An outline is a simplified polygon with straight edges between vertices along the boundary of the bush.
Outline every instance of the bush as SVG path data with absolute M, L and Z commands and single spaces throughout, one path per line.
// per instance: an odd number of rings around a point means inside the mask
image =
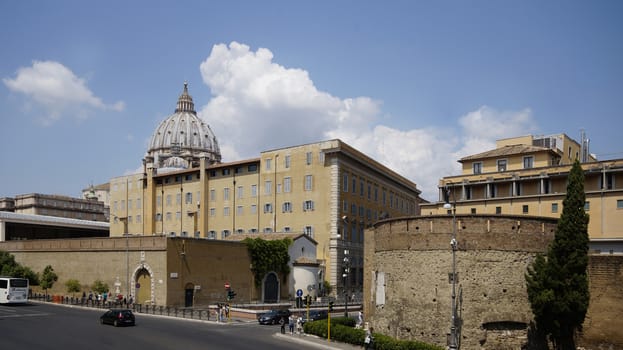
M 357 329 L 353 328 L 355 324 L 355 320 L 351 318 L 341 317 L 331 318 L 331 339 L 342 342 L 357 345 L 364 345 L 365 331 L 362 329 Z M 373 333 L 375 349 L 382 350 L 444 350 L 445 348 L 418 341 L 406 340 L 399 340 L 377 333 Z M 328 324 L 328 320 L 319 320 L 305 323 L 304 328 L 304 332 L 308 334 L 313 334 L 327 339 Z

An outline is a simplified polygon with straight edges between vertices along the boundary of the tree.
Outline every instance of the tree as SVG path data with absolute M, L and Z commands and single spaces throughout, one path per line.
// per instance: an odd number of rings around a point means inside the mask
M 575 336 L 577 331 L 581 330 L 587 311 L 590 297 L 589 293 L 587 269 L 588 263 L 588 234 L 587 230 L 589 218 L 585 210 L 584 173 L 577 159 L 571 169 L 568 180 L 566 197 L 563 202 L 563 210 L 557 225 L 554 240 L 550 245 L 546 257 L 539 255 L 528 269 L 526 279 L 528 296 L 535 319 L 537 332 L 548 337 L 555 350 L 570 350 L 575 349 Z
M 289 238 L 278 240 L 264 240 L 260 238 L 253 239 L 247 238 L 242 241 L 247 245 L 252 263 L 252 273 L 253 271 L 256 286 L 260 286 L 265 274 L 271 271 L 275 271 L 281 274 L 284 278 L 289 274 L 290 270 L 289 265 L 290 257 L 287 250 L 293 241 Z
M 29 285 L 39 285 L 39 280 L 37 274 L 28 267 L 22 265 L 16 262 L 13 255 L 5 251 L 0 251 L 0 275 L 5 276 L 24 278 L 29 279 Z
M 47 290 L 51 288 L 58 279 L 57 275 L 54 271 L 51 265 L 47 265 L 44 269 L 43 273 L 41 274 L 40 283 L 41 287 L 45 290 L 46 297 L 47 295 Z
M 70 279 L 66 281 L 65 285 L 68 293 L 75 293 L 80 292 L 81 288 L 81 286 L 78 280 L 74 279 Z
M 96 293 L 101 294 L 108 291 L 109 290 L 109 286 L 105 283 L 98 279 L 93 283 L 92 288 Z

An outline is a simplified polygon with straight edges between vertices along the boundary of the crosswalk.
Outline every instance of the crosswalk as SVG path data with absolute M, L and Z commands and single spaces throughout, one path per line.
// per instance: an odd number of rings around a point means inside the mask
M 20 318 L 29 317 L 41 317 L 51 315 L 48 313 L 43 313 L 38 311 L 40 310 L 35 310 L 31 309 L 28 305 L 0 305 L 0 319 Z

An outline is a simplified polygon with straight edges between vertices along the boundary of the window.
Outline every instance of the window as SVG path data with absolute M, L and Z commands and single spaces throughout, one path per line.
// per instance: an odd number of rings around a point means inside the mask
M 249 233 L 253 233 L 254 234 L 258 232 L 259 231 L 255 228 L 252 228 L 248 230 Z
M 229 175 L 230 173 L 230 169 L 226 168 L 228 169 L 222 169 L 222 175 Z
M 534 157 L 532 156 L 525 156 L 527 157 L 523 157 L 523 168 L 525 169 L 529 169 L 534 167 Z
M 473 174 L 481 174 L 482 172 L 482 162 L 474 162 L 473 164 L 472 162 Z
M 255 164 L 251 164 L 253 165 L 249 165 L 248 168 L 248 172 L 256 172 L 257 170 L 257 165 Z
M 498 172 L 503 172 L 507 170 L 507 160 L 505 159 L 499 159 L 501 160 L 497 160 L 497 164 Z
M 313 227 L 311 226 L 305 226 L 304 230 L 304 234 L 312 238 L 313 238 Z
M 255 185 L 251 185 L 251 197 L 257 197 L 257 185 L 253 184 Z
M 345 199 L 343 202 L 343 207 L 342 211 L 344 212 L 348 212 L 348 203 Z
M 216 231 L 209 231 L 208 234 L 208 239 L 216 239 Z
M 132 199 L 128 199 L 128 209 L 132 209 Z
M 599 179 L 599 188 L 602 189 L 606 189 L 610 190 L 614 188 L 614 174 L 610 173 L 607 173 L 603 175 L 605 176 L 600 176 Z
M 284 181 L 283 185 L 284 189 L 283 188 L 284 193 L 290 193 L 291 191 L 291 179 L 290 177 L 286 177 L 282 180 Z
M 551 180 L 547 179 L 544 179 L 542 182 L 542 194 L 549 194 L 551 191 Z
M 529 206 L 527 205 L 523 205 L 522 208 L 522 213 L 524 214 L 528 214 L 529 210 Z
M 238 186 L 237 189 L 237 197 L 240 199 L 244 198 L 244 195 L 243 186 Z
M 265 195 L 270 195 L 272 191 L 272 181 L 268 180 L 266 181 L 265 182 Z
M 216 199 L 216 193 L 214 189 L 211 189 L 210 192 L 210 201 L 215 201 Z
M 178 211 L 176 213 L 176 219 L 177 221 L 181 220 L 181 213 L 182 212 Z
M 311 191 L 312 189 L 313 180 L 312 175 L 305 175 L 305 183 L 304 187 L 305 191 Z
M 230 216 L 230 208 L 228 207 L 224 207 L 223 210 L 223 216 Z
M 558 213 L 558 203 L 552 203 L 551 206 L 551 212 L 554 213 Z
M 162 215 L 161 213 L 157 213 L 156 216 L 155 220 L 158 221 L 162 221 Z
M 182 201 L 182 197 L 181 193 L 177 193 L 176 196 L 176 204 L 179 205 L 180 205 Z
M 231 232 L 228 230 L 223 230 L 222 233 L 222 237 L 223 239 L 229 236 L 230 236 Z
M 223 191 L 223 199 L 224 201 L 228 201 L 229 199 L 229 195 L 230 189 L 228 188 L 224 188 Z
M 467 200 L 471 200 L 472 198 L 472 187 L 470 186 L 465 186 L 465 199 Z
M 352 182 L 352 193 L 356 193 L 356 179 L 357 178 L 353 177 Z
M 495 198 L 497 195 L 497 185 L 493 184 L 489 184 L 489 198 Z
M 291 157 L 290 155 L 286 155 L 284 158 L 284 167 L 287 168 L 285 169 L 290 168 L 291 161 Z
M 314 202 L 311 200 L 307 200 L 303 202 L 303 210 L 306 211 L 313 211 L 314 209 Z
M 502 213 L 502 209 L 499 205 L 497 208 L 496 206 L 496 214 L 500 214 Z
M 282 205 L 282 212 L 292 212 L 292 203 L 290 202 L 284 202 Z
M 617 209 L 623 209 L 623 200 L 617 200 Z
M 265 170 L 271 170 L 271 164 L 272 160 L 271 158 L 267 158 L 265 161 Z
M 167 212 L 166 215 L 166 221 L 171 221 L 172 217 L 172 213 L 171 212 Z
M 306 163 L 307 165 L 311 165 L 312 163 L 312 159 L 313 157 L 312 152 L 307 152 L 306 155 Z
M 265 227 L 263 230 L 264 233 L 271 233 L 273 231 L 271 227 Z
M 362 179 L 360 182 L 360 196 L 363 197 L 364 195 L 364 182 Z
M 216 216 L 216 209 L 214 208 L 210 208 L 210 216 L 212 217 Z
M 284 227 L 283 232 L 289 233 L 290 231 L 291 233 L 291 228 L 289 226 L 285 226 L 287 227 Z
M 243 210 L 243 206 L 237 206 L 236 210 L 236 214 L 239 215 L 243 215 L 244 211 Z
M 272 213 L 273 211 L 272 207 L 272 203 L 266 203 L 264 206 L 264 208 L 263 212 L 266 213 Z
M 187 192 L 185 196 L 185 203 L 188 204 L 192 204 L 192 194 L 191 192 Z
M 142 218 L 141 215 L 136 215 L 136 221 L 137 223 L 141 223 L 142 222 Z
M 239 174 L 242 173 L 242 167 L 235 167 L 234 170 L 235 174 Z
M 589 211 L 590 209 L 590 202 L 588 201 L 586 201 L 584 207 L 585 211 Z
M 477 212 L 476 208 L 471 208 L 471 214 L 476 214 Z
M 136 209 L 141 209 L 142 204 L 141 203 L 141 199 L 139 198 L 137 199 L 136 200 Z
M 169 193 L 166 197 L 166 204 L 167 206 L 171 206 L 172 204 L 172 197 Z
M 343 192 L 348 192 L 348 174 L 343 174 Z

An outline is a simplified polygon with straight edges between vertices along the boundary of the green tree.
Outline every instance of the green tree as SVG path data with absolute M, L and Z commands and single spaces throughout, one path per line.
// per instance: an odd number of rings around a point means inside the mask
M 260 285 L 265 275 L 270 271 L 274 271 L 280 274 L 285 278 L 290 273 L 289 263 L 290 257 L 288 253 L 288 249 L 292 242 L 291 238 L 287 238 L 280 240 L 264 240 L 260 238 L 253 239 L 247 238 L 242 242 L 246 243 L 252 262 L 252 270 L 256 286 Z
M 563 210 L 557 225 L 554 240 L 550 245 L 546 257 L 539 255 L 529 268 L 526 277 L 528 297 L 535 319 L 537 332 L 548 337 L 555 350 L 570 350 L 575 349 L 575 335 L 581 328 L 585 318 L 589 303 L 589 293 L 587 269 L 588 263 L 588 245 L 589 241 L 587 230 L 589 218 L 585 210 L 584 174 L 580 164 L 576 160 L 571 169 L 568 180 L 566 197 L 563 202 Z
M 72 293 L 72 295 L 75 293 L 80 292 L 81 288 L 81 286 L 78 280 L 74 279 L 70 279 L 65 282 L 65 284 L 68 293 Z
M 54 284 L 58 279 L 57 275 L 54 271 L 51 265 L 47 265 L 41 275 L 40 282 L 41 286 L 44 290 L 47 297 L 47 290 L 52 288 Z
M 24 278 L 29 279 L 29 285 L 39 285 L 39 280 L 37 274 L 28 267 L 22 265 L 16 262 L 13 255 L 5 251 L 0 251 L 0 275 L 5 276 Z
M 109 290 L 109 286 L 105 283 L 104 283 L 99 279 L 95 281 L 92 286 L 93 291 L 98 292 L 96 293 L 101 294 L 108 291 Z

